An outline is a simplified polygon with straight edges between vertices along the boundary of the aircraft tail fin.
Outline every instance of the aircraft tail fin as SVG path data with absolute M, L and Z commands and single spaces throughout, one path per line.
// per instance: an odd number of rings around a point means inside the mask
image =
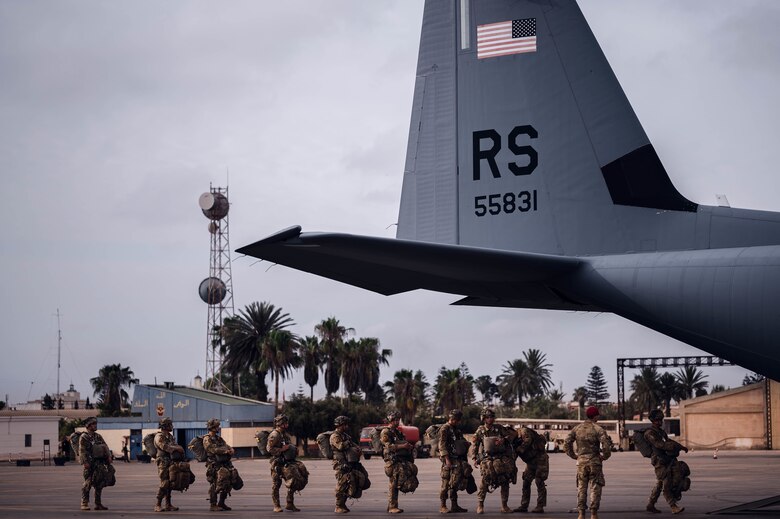
M 397 236 L 406 239 L 563 255 L 591 255 L 643 250 L 665 250 L 693 247 L 697 206 L 675 190 L 575 0 L 450 0 L 426 2 L 423 22 Z

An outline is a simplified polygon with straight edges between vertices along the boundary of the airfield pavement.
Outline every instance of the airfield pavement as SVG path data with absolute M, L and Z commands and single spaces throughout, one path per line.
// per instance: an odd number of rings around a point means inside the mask
M 14 464 L 0 462 L 0 518 L 48 518 L 93 516 L 138 517 L 160 517 L 152 511 L 158 483 L 156 465 L 116 462 L 117 486 L 103 490 L 103 502 L 110 510 L 80 512 L 81 467 L 72 462 L 63 467 L 46 466 L 34 461 L 31 467 L 18 467 Z M 684 495 L 682 503 L 686 509 L 681 518 L 704 518 L 708 512 L 780 494 L 780 451 L 721 451 L 715 460 L 711 451 L 682 454 L 692 471 L 692 488 Z M 207 488 L 204 464 L 192 463 L 196 481 L 186 493 L 175 492 L 172 500 L 181 510 L 164 516 L 191 517 L 215 516 L 243 518 L 276 517 L 271 506 L 269 465 L 266 459 L 241 459 L 234 462 L 246 485 L 227 500 L 233 511 L 214 513 L 208 511 Z M 603 491 L 600 515 L 607 518 L 643 516 L 653 517 L 644 510 L 647 498 L 654 481 L 649 461 L 636 452 L 615 453 L 605 464 L 606 486 Z M 304 460 L 310 472 L 309 485 L 295 501 L 302 510 L 297 517 L 335 516 L 333 490 L 335 481 L 330 461 L 319 459 Z M 575 463 L 562 453 L 551 454 L 547 512 L 543 517 L 576 518 Z M 420 485 L 415 494 L 400 495 L 400 505 L 405 511 L 403 517 L 438 517 L 439 460 L 421 458 L 418 462 Z M 383 460 L 374 457 L 364 462 L 373 483 L 360 500 L 347 502 L 352 511 L 349 517 L 386 517 L 387 479 L 383 473 Z M 485 517 L 499 517 L 500 498 L 497 491 L 486 498 Z M 463 492 L 459 502 L 470 511 L 459 516 L 475 515 L 476 497 Z M 780 505 L 741 517 L 780 516 Z M 518 507 L 520 498 L 520 486 L 513 486 L 510 491 L 510 506 Z M 662 497 L 657 506 L 663 512 L 655 517 L 672 516 Z M 535 502 L 535 486 L 532 491 L 532 507 Z M 541 517 L 531 513 L 525 517 Z

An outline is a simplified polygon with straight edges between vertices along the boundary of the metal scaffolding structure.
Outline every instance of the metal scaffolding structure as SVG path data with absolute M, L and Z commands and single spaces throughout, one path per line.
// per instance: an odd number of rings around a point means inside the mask
M 622 443 L 627 438 L 625 408 L 625 387 L 624 372 L 625 368 L 638 369 L 647 367 L 666 368 L 683 367 L 694 366 L 698 367 L 705 366 L 733 366 L 734 364 L 724 359 L 713 356 L 688 356 L 684 357 L 653 357 L 631 358 L 617 358 L 617 365 L 618 395 L 618 432 Z

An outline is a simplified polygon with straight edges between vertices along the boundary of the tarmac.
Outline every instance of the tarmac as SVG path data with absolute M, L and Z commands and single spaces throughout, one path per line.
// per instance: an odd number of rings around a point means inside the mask
M 161 517 L 152 511 L 159 482 L 155 464 L 115 462 L 118 484 L 103 491 L 103 504 L 109 507 L 108 511 L 79 511 L 82 467 L 72 462 L 61 467 L 34 462 L 31 467 L 18 467 L 14 464 L 0 462 L 0 518 L 47 518 L 99 516 L 128 517 Z M 686 507 L 680 518 L 705 518 L 709 512 L 772 497 L 780 498 L 780 451 L 721 451 L 715 460 L 712 453 L 701 451 L 681 455 L 692 470 L 692 485 L 680 504 Z M 197 479 L 186 493 L 174 492 L 173 503 L 181 509 L 164 516 L 258 518 L 282 516 L 272 512 L 269 467 L 267 459 L 240 459 L 233 462 L 245 481 L 245 487 L 227 499 L 233 511 L 209 512 L 204 464 L 193 462 L 192 467 Z M 662 496 L 657 506 L 663 513 L 654 516 L 643 509 L 655 478 L 649 461 L 636 452 L 615 453 L 605 464 L 606 485 L 599 514 L 602 518 L 635 517 L 672 517 Z M 548 503 L 544 517 L 572 519 L 576 517 L 575 462 L 561 453 L 550 454 L 550 475 L 548 481 Z M 333 491 L 335 483 L 330 460 L 304 459 L 311 476 L 308 485 L 296 499 L 296 505 L 302 510 L 297 517 L 335 516 Z M 418 459 L 420 485 L 415 493 L 400 495 L 400 505 L 405 511 L 403 517 L 440 517 L 438 500 L 440 462 L 436 459 Z M 382 459 L 373 458 L 364 462 L 373 483 L 360 500 L 348 502 L 352 517 L 387 517 L 387 480 Z M 484 517 L 507 517 L 499 513 L 500 497 L 497 492 L 487 496 Z M 780 503 L 740 517 L 780 517 Z M 475 515 L 476 496 L 463 492 L 458 503 L 470 511 L 463 516 Z M 520 486 L 510 488 L 510 507 L 518 507 L 520 498 Z M 532 490 L 532 507 L 536 498 L 535 486 Z M 540 517 L 537 513 L 525 517 Z

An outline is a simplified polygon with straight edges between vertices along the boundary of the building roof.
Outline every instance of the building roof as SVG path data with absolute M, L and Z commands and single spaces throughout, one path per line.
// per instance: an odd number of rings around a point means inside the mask
M 273 407 L 273 404 L 217 392 L 208 390 L 184 386 L 147 385 L 147 387 L 167 391 L 176 394 L 227 405 L 252 405 L 269 406 Z
M 10 416 L 25 417 L 41 416 L 58 417 L 70 419 L 83 419 L 92 416 L 98 416 L 99 410 L 95 409 L 65 409 L 43 410 L 13 410 L 5 409 L 0 412 L 0 417 Z

